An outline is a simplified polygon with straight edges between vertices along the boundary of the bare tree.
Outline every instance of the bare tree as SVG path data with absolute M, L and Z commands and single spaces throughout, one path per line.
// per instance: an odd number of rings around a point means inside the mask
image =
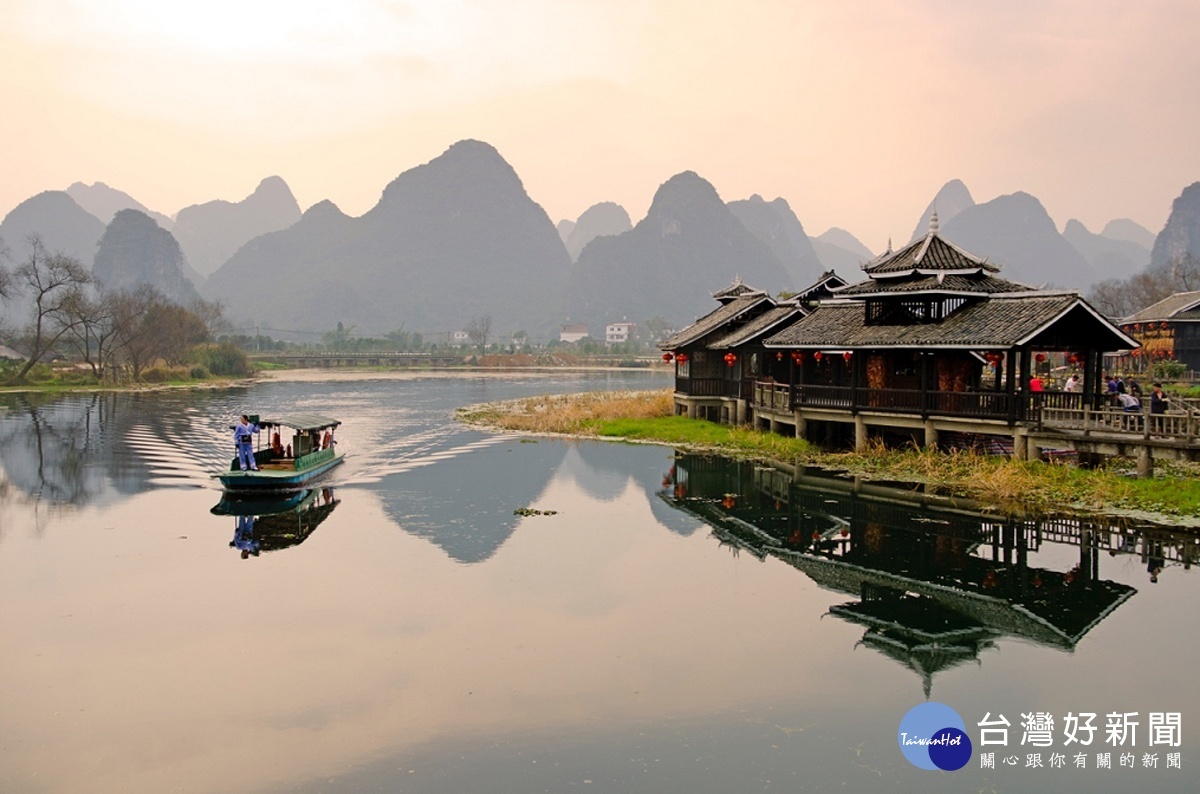
M 34 365 L 38 363 L 72 327 L 70 321 L 64 314 L 64 308 L 91 279 L 90 274 L 78 260 L 60 253 L 49 254 L 46 250 L 39 236 L 33 235 L 28 238 L 30 254 L 26 262 L 16 269 L 15 277 L 25 293 L 31 297 L 33 304 L 31 321 L 27 333 L 28 358 L 16 377 L 18 381 L 23 380 Z
M 7 299 L 12 296 L 11 290 L 13 287 L 11 274 L 5 266 L 10 257 L 10 253 L 2 238 L 0 238 L 0 299 Z
M 469 339 L 480 348 L 480 354 L 484 353 L 491 333 L 492 319 L 490 315 L 483 315 L 483 316 L 472 317 L 465 329 Z
M 94 376 L 99 380 L 104 378 L 117 331 L 114 321 L 112 302 L 107 296 L 90 296 L 80 289 L 65 302 L 59 321 L 65 323 L 67 330 L 63 340 L 81 359 L 91 367 Z
M 110 295 L 113 320 L 116 336 L 115 351 L 122 366 L 127 368 L 133 380 L 139 379 L 143 370 L 160 357 L 160 345 L 156 335 L 159 331 L 155 323 L 149 320 L 153 308 L 164 300 L 157 290 L 145 285 L 130 291 Z

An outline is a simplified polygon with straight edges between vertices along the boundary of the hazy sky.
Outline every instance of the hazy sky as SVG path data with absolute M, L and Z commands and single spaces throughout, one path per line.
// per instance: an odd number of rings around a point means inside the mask
M 1039 196 L 1060 227 L 1073 216 L 1095 231 L 1115 217 L 1130 217 L 1158 233 L 1181 190 L 1200 176 L 1200 1 L 1125 0 L 661 1 L 607 0 L 279 0 L 0 0 L 0 215 L 37 192 L 101 180 L 165 214 L 213 198 L 241 200 L 268 174 L 286 179 L 303 209 L 327 197 L 354 216 L 369 210 L 389 180 L 467 137 L 488 141 L 514 166 L 529 193 L 556 222 L 605 199 L 619 202 L 640 220 L 660 183 L 689 168 L 712 182 L 726 201 L 757 194 L 786 198 L 811 235 L 844 226 L 875 250 L 907 237 L 932 194 L 948 179 L 962 178 L 978 202 L 1020 190 Z

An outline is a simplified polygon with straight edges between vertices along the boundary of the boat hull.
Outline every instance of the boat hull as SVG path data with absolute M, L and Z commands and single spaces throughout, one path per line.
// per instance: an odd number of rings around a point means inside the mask
M 344 460 L 344 455 L 336 453 L 333 457 L 300 470 L 286 470 L 261 468 L 257 471 L 230 470 L 216 475 L 226 490 L 234 492 L 284 490 L 303 488 L 321 477 Z

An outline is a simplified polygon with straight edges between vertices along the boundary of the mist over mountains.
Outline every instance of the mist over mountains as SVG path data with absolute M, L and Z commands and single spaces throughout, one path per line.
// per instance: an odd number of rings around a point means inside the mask
M 239 201 L 212 201 L 181 209 L 175 220 L 142 206 L 134 197 L 100 182 L 37 194 L 14 208 L 0 224 L 0 234 L 16 263 L 24 257 L 26 235 L 39 233 L 48 249 L 74 255 L 111 287 L 149 283 L 182 302 L 197 294 L 222 302 L 235 326 L 270 328 L 278 336 L 309 339 L 341 323 L 359 333 L 381 334 L 402 328 L 423 333 L 462 329 L 472 317 L 491 316 L 494 341 L 522 329 L 535 341 L 553 339 L 562 323 L 587 323 L 594 338 L 603 338 L 603 324 L 626 319 L 639 323 L 657 317 L 678 328 L 709 309 L 712 293 L 737 277 L 771 292 L 803 288 L 831 268 L 853 283 L 873 253 L 850 233 L 836 227 L 812 237 L 785 199 L 757 196 L 725 202 L 710 183 L 692 171 L 674 175 L 660 186 L 645 217 L 633 225 L 625 209 L 610 201 L 597 202 L 577 218 L 554 222 L 526 191 L 517 173 L 490 144 L 465 139 L 427 163 L 404 171 L 385 187 L 376 206 L 360 217 L 348 216 L 327 200 L 301 212 L 288 184 L 278 176 L 264 178 L 252 194 Z M 924 236 L 936 208 L 942 237 L 1001 266 L 1004 278 L 1031 284 L 1085 289 L 1101 280 L 1130 277 L 1156 260 L 1200 250 L 1200 183 L 1189 186 L 1175 202 L 1165 230 L 1157 236 L 1128 219 L 1114 219 L 1096 234 L 1072 218 L 1060 232 L 1037 197 L 1020 192 L 977 203 L 962 180 L 950 180 L 939 190 L 915 225 L 914 236 Z

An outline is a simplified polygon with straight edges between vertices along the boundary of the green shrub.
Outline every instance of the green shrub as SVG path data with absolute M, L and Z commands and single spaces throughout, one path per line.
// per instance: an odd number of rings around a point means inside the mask
M 164 383 L 172 381 L 182 381 L 188 379 L 189 369 L 182 367 L 176 367 L 156 366 L 144 370 L 141 375 L 141 381 L 148 383 Z
M 224 340 L 217 344 L 204 346 L 200 351 L 200 363 L 213 375 L 221 377 L 245 377 L 253 374 L 254 369 L 246 353 L 229 340 Z
M 196 365 L 191 368 L 189 374 L 192 379 L 197 380 L 206 380 L 209 376 L 209 372 L 204 366 Z

